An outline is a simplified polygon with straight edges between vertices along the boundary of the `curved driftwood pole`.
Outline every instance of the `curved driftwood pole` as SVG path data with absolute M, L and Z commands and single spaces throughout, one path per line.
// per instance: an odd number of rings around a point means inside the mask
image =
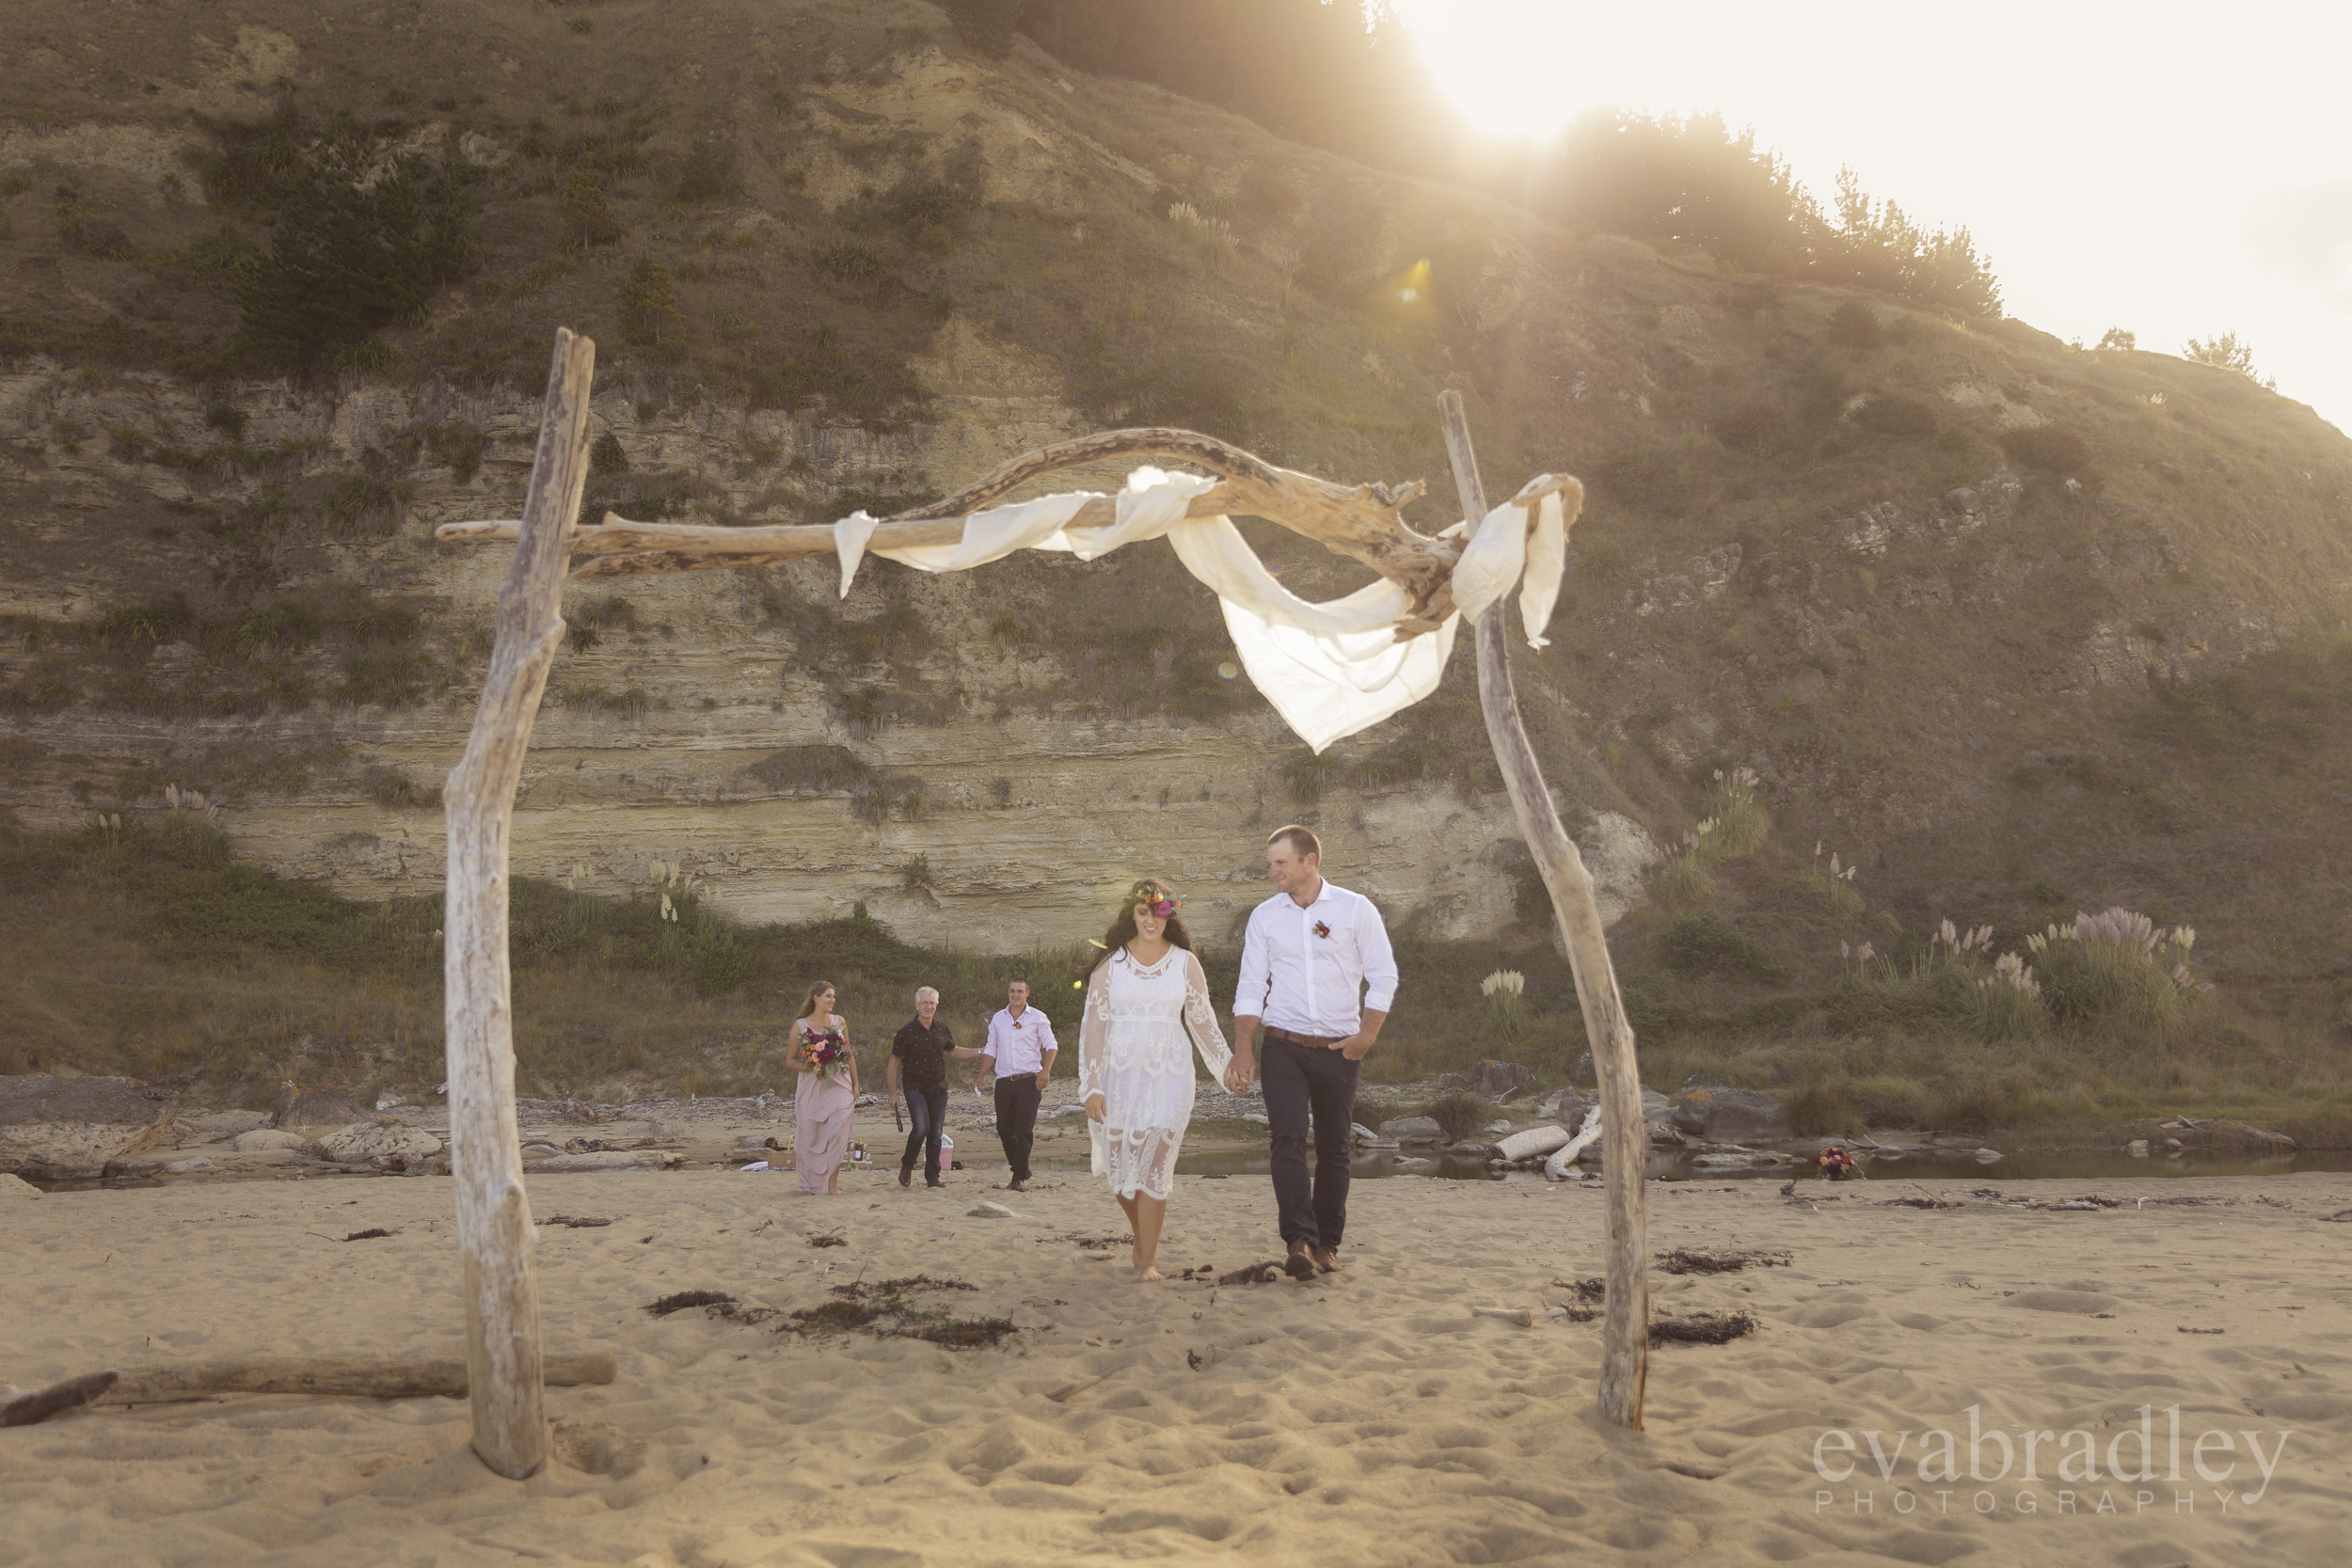
M 1053 444 L 1015 458 L 949 497 L 882 519 L 866 545 L 872 550 L 953 545 L 962 537 L 963 518 L 1032 482 L 1068 468 L 1152 457 L 1176 458 L 1217 477 L 1218 483 L 1188 504 L 1189 516 L 1258 515 L 1310 537 L 1400 583 L 1410 595 L 1417 617 L 1399 627 L 1401 636 L 1435 630 L 1452 610 L 1450 576 L 1463 546 L 1459 538 L 1423 536 L 1402 520 L 1401 510 L 1425 491 L 1422 483 L 1344 486 L 1272 464 L 1217 438 L 1175 428 L 1144 427 L 1105 432 Z M 835 551 L 832 525 L 771 525 L 743 528 L 632 522 L 609 513 L 602 525 L 576 530 L 569 547 L 595 557 L 571 574 L 578 578 L 776 564 Z M 444 542 L 494 543 L 517 539 L 519 527 L 512 520 L 442 524 L 435 535 Z M 1113 498 L 1101 496 L 1089 502 L 1067 527 L 1078 531 L 1107 526 L 1115 519 Z
M 1648 1340 L 1645 1236 L 1645 1132 L 1632 1029 L 1626 1019 L 1589 874 L 1555 810 L 1518 710 L 1499 602 L 1480 615 L 1476 626 L 1479 692 L 1484 718 L 1518 821 L 1549 894 L 1567 950 L 1598 1078 L 1603 1131 L 1605 1198 L 1608 1215 L 1605 1312 L 1598 1403 L 1606 1417 L 1635 1431 L 1641 1429 Z M 1462 506 L 1471 529 L 1487 512 L 1459 393 L 1448 390 L 1440 396 L 1440 420 Z M 1570 522 L 1582 499 L 1580 485 L 1565 497 Z
M 0 1406 L 0 1427 L 30 1425 L 73 1409 L 197 1401 L 230 1393 L 292 1394 L 384 1399 L 466 1396 L 471 1382 L 467 1362 L 452 1359 L 398 1360 L 318 1356 L 250 1356 L 199 1359 L 87 1374 L 24 1394 Z M 547 1386 L 610 1385 L 617 1374 L 616 1359 L 607 1351 L 546 1356 L 542 1373 Z
M 468 1324 L 468 1365 L 475 1451 L 493 1471 L 517 1481 L 537 1473 L 549 1454 L 538 1307 L 532 1261 L 534 1237 L 523 1184 L 516 1109 L 509 956 L 509 842 L 513 805 L 533 721 L 564 626 L 559 610 L 569 545 L 588 470 L 588 418 L 595 344 L 587 339 L 559 328 L 516 557 L 501 594 L 491 665 L 464 754 L 445 784 L 448 844 L 444 952 L 446 1050 L 456 1218 Z

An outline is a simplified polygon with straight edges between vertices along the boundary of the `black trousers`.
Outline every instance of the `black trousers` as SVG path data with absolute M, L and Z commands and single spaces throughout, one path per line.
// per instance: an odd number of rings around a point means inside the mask
M 1338 1248 L 1343 1236 L 1350 1179 L 1352 1112 L 1361 1065 L 1334 1050 L 1269 1037 L 1263 1044 L 1261 1081 L 1271 1133 L 1271 1171 L 1284 1243 L 1303 1241 L 1311 1246 Z M 1306 1152 L 1311 1109 L 1315 1160 L 1311 1173 Z
M 1033 1074 L 1022 1074 L 997 1077 L 993 1087 L 998 1133 L 1013 1180 L 1026 1181 L 1031 1174 L 1029 1165 L 1041 1091 Z
M 912 1168 L 919 1152 L 925 1157 L 926 1180 L 936 1180 L 941 1173 L 941 1140 L 947 1092 L 944 1085 L 930 1089 L 907 1088 L 905 1092 L 911 1128 L 900 1164 L 901 1170 Z

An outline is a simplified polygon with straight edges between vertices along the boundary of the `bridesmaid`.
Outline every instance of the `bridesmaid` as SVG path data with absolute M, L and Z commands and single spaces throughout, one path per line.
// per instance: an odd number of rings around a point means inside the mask
M 858 1082 L 855 1053 L 846 1052 L 846 1022 L 832 1011 L 837 992 L 831 983 L 819 980 L 813 985 L 800 1015 L 792 1022 L 787 1061 L 797 1074 L 795 1166 L 801 1191 L 813 1195 L 838 1195 L 839 1172 L 850 1148 Z M 846 1054 L 841 1062 L 828 1070 L 812 1059 L 811 1034 L 820 1037 L 814 1049 L 822 1049 L 826 1035 L 841 1041 Z

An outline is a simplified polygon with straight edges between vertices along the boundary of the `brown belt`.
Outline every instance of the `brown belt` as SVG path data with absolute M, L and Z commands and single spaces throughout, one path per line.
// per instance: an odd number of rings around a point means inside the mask
M 1310 1037 L 1298 1035 L 1283 1029 L 1269 1026 L 1263 1031 L 1268 1038 L 1283 1040 L 1303 1046 L 1316 1048 L 1327 1048 L 1343 1037 Z

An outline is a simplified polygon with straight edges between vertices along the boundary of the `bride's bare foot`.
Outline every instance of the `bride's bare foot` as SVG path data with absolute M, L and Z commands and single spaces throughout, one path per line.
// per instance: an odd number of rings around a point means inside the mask
M 1164 1281 L 1164 1277 L 1153 1266 L 1146 1264 L 1138 1272 L 1137 1278 L 1139 1283 L 1155 1283 Z

